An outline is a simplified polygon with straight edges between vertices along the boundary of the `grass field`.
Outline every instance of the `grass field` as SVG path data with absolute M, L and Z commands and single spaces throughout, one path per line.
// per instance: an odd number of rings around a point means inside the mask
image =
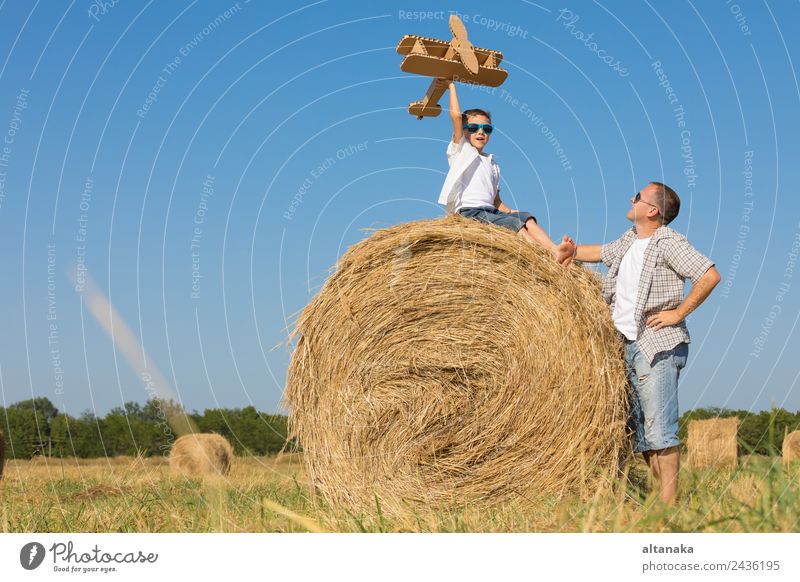
M 237 458 L 227 479 L 200 481 L 170 475 L 165 458 L 119 458 L 87 460 L 37 458 L 31 461 L 8 461 L 0 485 L 0 526 L 3 532 L 227 532 L 360 531 L 469 532 L 666 532 L 679 531 L 750 532 L 800 532 L 800 466 L 788 470 L 780 465 L 780 458 L 748 457 L 736 471 L 696 471 L 681 469 L 681 498 L 677 508 L 665 508 L 653 500 L 643 466 L 634 465 L 628 480 L 617 485 L 613 494 L 546 500 L 533 509 L 509 504 L 490 510 L 465 507 L 454 511 L 422 513 L 402 520 L 387 519 L 377 509 L 367 516 L 332 510 L 312 492 L 297 454 L 270 458 Z

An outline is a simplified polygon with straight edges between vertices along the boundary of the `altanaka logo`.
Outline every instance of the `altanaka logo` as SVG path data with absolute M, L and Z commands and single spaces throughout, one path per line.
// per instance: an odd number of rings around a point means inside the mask
M 678 553 L 682 554 L 687 553 L 693 553 L 693 546 L 686 546 L 682 543 L 678 546 L 659 546 L 651 544 L 643 547 L 642 552 L 646 554 L 659 553 Z
M 37 542 L 31 542 L 24 545 L 20 552 L 20 562 L 23 568 L 27 570 L 33 570 L 40 566 L 44 559 L 46 554 L 44 546 Z

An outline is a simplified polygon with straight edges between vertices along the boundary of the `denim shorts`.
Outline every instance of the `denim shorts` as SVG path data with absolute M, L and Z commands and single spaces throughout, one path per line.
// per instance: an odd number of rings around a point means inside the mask
M 536 221 L 535 217 L 529 213 L 523 212 L 504 213 L 491 206 L 468 208 L 462 208 L 457 211 L 460 215 L 480 221 L 485 223 L 497 225 L 511 230 L 517 232 L 523 228 L 528 219 Z
M 688 355 L 688 343 L 682 343 L 671 350 L 658 352 L 651 364 L 639 349 L 637 342 L 625 340 L 625 361 L 629 382 L 630 409 L 629 426 L 634 436 L 634 452 L 642 452 L 666 449 L 681 444 L 678 435 L 678 381 L 681 369 L 685 366 Z

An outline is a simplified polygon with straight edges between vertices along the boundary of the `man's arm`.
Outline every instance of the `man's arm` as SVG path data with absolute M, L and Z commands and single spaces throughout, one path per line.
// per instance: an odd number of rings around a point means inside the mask
M 591 263 L 597 263 L 601 262 L 601 245 L 577 245 L 576 248 L 575 260 Z
M 676 309 L 663 311 L 654 314 L 648 317 L 645 324 L 652 329 L 658 330 L 666 326 L 676 325 L 682 321 L 698 307 L 704 302 L 721 279 L 719 272 L 712 266 L 693 284 L 689 294 L 684 300 Z

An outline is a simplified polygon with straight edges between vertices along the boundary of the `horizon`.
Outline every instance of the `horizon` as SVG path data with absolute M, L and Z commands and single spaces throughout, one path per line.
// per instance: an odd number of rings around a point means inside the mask
M 796 414 L 800 413 L 800 409 L 794 411 L 791 409 L 778 407 L 774 408 L 755 410 L 749 410 L 730 408 L 723 408 L 710 405 L 680 411 L 682 416 L 691 412 L 714 410 L 718 410 L 723 413 L 730 412 L 745 412 L 756 415 L 766 413 L 770 413 L 776 410 L 784 410 L 788 412 Z M 56 407 L 58 414 L 68 414 L 73 417 L 77 418 L 88 412 L 92 413 L 99 418 L 106 416 L 116 409 L 123 409 L 126 404 L 132 403 L 141 406 L 146 405 L 149 401 L 128 401 L 111 408 L 101 415 L 88 408 L 75 414 L 71 413 L 66 413 Z M 186 413 L 192 415 L 196 414 L 201 415 L 210 410 L 241 410 L 253 406 L 252 404 L 240 407 L 205 408 L 201 410 L 194 408 L 185 410 Z M 260 414 L 271 416 L 289 416 L 284 412 L 274 412 L 262 411 L 255 407 L 256 411 Z M 2 406 L 0 408 L 7 408 L 29 402 L 30 398 Z M 45 397 L 33 397 L 36 398 L 47 398 Z

